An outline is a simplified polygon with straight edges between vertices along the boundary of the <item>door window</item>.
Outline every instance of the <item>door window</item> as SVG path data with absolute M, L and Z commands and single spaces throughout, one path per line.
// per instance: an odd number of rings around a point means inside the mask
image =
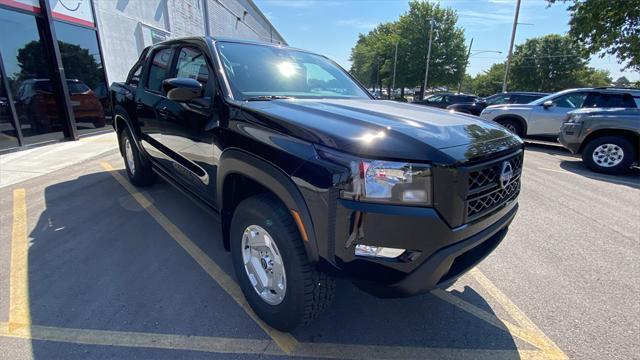
M 206 98 L 211 96 L 211 86 L 208 86 L 209 80 L 209 68 L 205 57 L 199 49 L 190 47 L 185 47 L 180 50 L 176 66 L 176 77 L 181 78 L 190 78 L 198 81 L 203 85 L 204 93 L 204 97 Z
M 563 95 L 558 97 L 553 100 L 553 103 L 557 106 L 563 108 L 581 108 L 588 94 L 584 93 L 576 92 L 578 93 L 572 93 Z
M 169 67 L 172 58 L 173 50 L 169 48 L 161 49 L 154 53 L 150 67 L 146 85 L 147 89 L 153 91 L 157 92 L 161 92 L 162 83 L 169 75 Z

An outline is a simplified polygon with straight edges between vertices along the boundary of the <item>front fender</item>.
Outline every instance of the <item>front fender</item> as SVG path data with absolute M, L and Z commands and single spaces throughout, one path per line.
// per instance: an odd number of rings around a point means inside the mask
M 312 219 L 304 198 L 297 186 L 286 173 L 268 161 L 237 148 L 228 148 L 221 154 L 219 162 L 216 195 L 222 219 L 224 237 L 228 237 L 228 228 L 224 227 L 231 222 L 224 218 L 231 215 L 226 213 L 223 194 L 225 178 L 232 174 L 239 174 L 247 177 L 265 187 L 278 197 L 289 210 L 293 210 L 298 213 L 305 229 L 307 239 L 304 243 L 309 260 L 314 263 L 318 261 L 318 248 Z

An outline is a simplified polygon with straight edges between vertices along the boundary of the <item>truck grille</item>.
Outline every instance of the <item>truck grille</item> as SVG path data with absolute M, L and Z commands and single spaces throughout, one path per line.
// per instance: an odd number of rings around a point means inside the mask
M 522 153 L 510 158 L 500 160 L 487 164 L 480 165 L 468 173 L 468 190 L 466 200 L 466 222 L 472 221 L 490 212 L 506 202 L 515 198 L 520 190 L 520 177 L 522 169 Z M 510 165 L 512 174 L 510 179 L 502 184 L 500 179 L 503 166 L 506 166 L 506 162 Z

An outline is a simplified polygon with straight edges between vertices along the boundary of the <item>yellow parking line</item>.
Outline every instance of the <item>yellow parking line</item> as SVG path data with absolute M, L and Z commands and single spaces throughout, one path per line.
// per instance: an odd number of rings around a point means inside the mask
M 532 321 L 501 291 L 483 274 L 477 269 L 473 269 L 469 272 L 479 284 L 494 298 L 521 327 L 528 329 L 530 334 L 537 334 L 537 338 L 545 345 L 541 349 L 548 353 L 556 355 L 561 358 L 567 358 L 560 348 L 538 328 L 533 321 Z
M 269 340 L 200 336 L 121 331 L 113 331 L 89 329 L 65 328 L 48 326 L 32 325 L 31 329 L 21 328 L 11 332 L 8 329 L 9 324 L 0 322 L 0 337 L 90 345 L 192 351 L 212 353 L 283 355 L 285 354 Z M 427 358 L 444 359 L 470 359 L 493 360 L 518 358 L 523 360 L 548 359 L 543 352 L 536 350 L 506 350 L 466 349 L 364 345 L 327 343 L 301 343 L 291 355 L 302 357 L 311 357 L 333 359 L 423 359 Z
M 0 323 L 0 336 L 27 339 L 61 342 L 78 344 L 146 348 L 198 351 L 218 353 L 257 354 L 283 355 L 279 349 L 270 346 L 271 340 L 246 339 L 166 334 L 135 332 L 67 328 L 33 325 L 30 331 L 24 328 L 9 332 L 7 323 Z
M 20 328 L 24 328 L 28 331 L 31 321 L 30 317 L 28 279 L 28 253 L 27 230 L 26 191 L 21 188 L 13 190 L 13 215 L 11 253 L 10 278 L 10 306 L 8 331 L 14 331 Z
M 246 301 L 238 285 L 184 233 L 159 210 L 156 208 L 146 196 L 138 191 L 107 162 L 102 162 L 101 166 L 111 174 L 130 194 L 156 221 L 218 284 L 231 296 L 252 319 L 268 334 L 285 353 L 290 353 L 297 347 L 299 343 L 291 334 L 282 332 L 272 328 L 261 320 L 257 316 Z

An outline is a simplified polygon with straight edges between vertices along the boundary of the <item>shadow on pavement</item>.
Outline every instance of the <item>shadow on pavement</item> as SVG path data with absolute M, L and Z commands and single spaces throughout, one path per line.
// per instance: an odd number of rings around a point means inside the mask
M 561 161 L 560 166 L 563 169 L 572 173 L 586 177 L 591 179 L 615 184 L 628 186 L 636 189 L 640 189 L 640 171 L 636 168 L 631 169 L 623 174 L 617 175 L 611 175 L 594 172 L 587 168 L 581 160 L 578 159 L 574 161 L 570 160 L 565 160 Z
M 32 239 L 29 251 L 29 273 L 30 311 L 32 324 L 73 328 L 226 337 L 250 339 L 269 339 L 266 335 L 247 315 L 107 172 L 95 172 L 73 180 L 50 185 L 45 190 L 46 209 L 40 215 L 37 225 L 30 235 Z M 516 350 L 516 344 L 510 334 L 430 294 L 404 299 L 378 299 L 363 293 L 346 281 L 339 281 L 335 303 L 322 317 L 292 334 L 301 342 L 445 348 L 461 349 Z M 144 191 L 155 206 L 163 213 L 226 272 L 234 278 L 229 255 L 222 247 L 218 222 L 168 184 L 161 182 Z M 76 346 L 50 346 L 41 341 L 31 341 L 34 358 L 91 358 L 91 353 L 70 351 Z M 465 286 L 462 291 L 450 291 L 456 296 L 492 314 L 491 306 L 471 287 Z M 122 348 L 118 348 L 118 356 L 129 357 Z M 140 348 L 130 353 L 140 357 Z

